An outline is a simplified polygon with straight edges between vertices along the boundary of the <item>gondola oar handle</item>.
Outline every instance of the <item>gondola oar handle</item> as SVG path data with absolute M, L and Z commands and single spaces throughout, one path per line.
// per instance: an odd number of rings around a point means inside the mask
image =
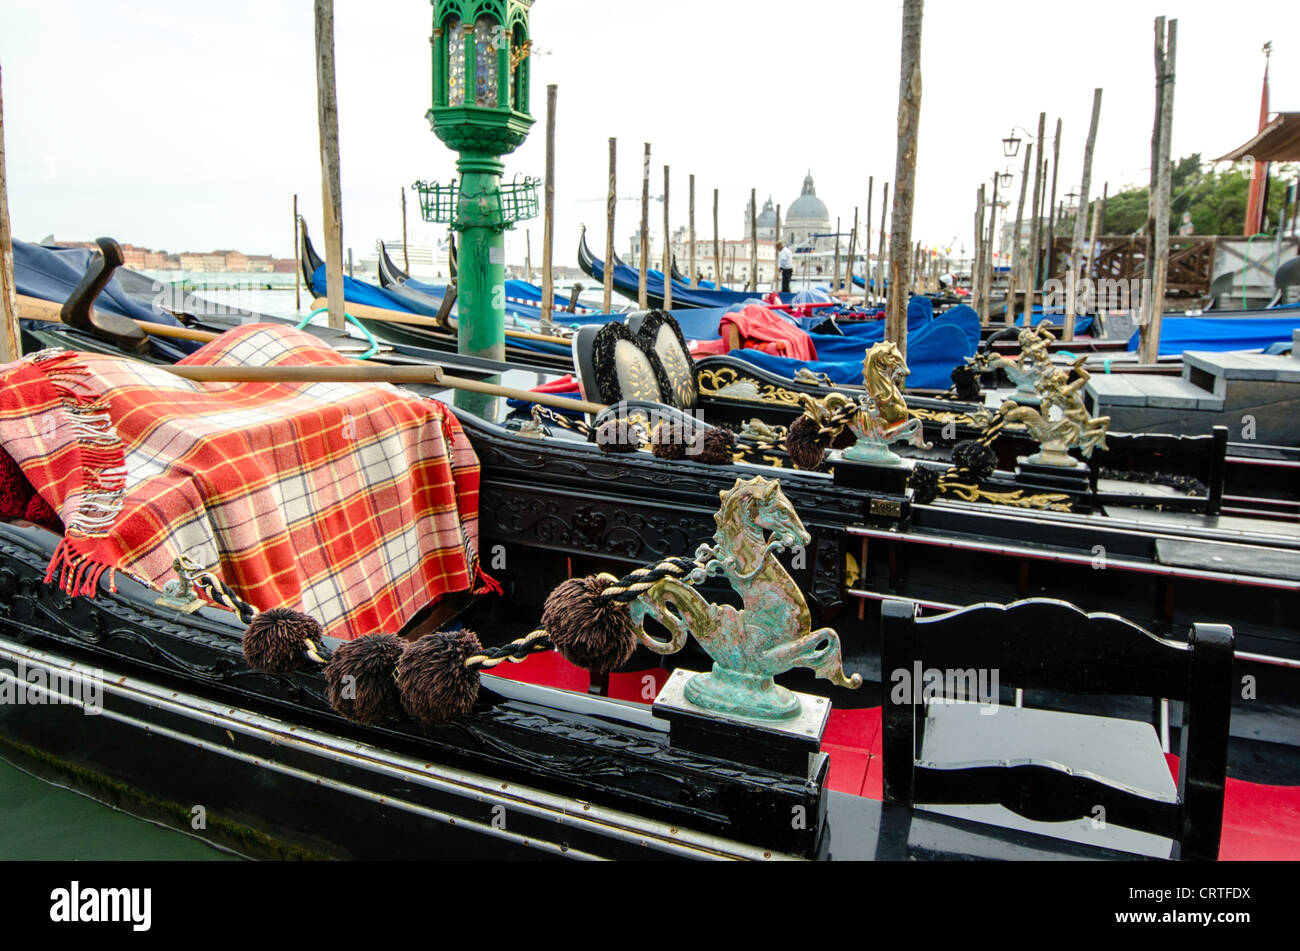
M 364 382 L 402 384 L 423 383 L 531 402 L 582 413 L 598 414 L 609 408 L 601 404 L 446 375 L 439 366 L 386 366 L 361 364 L 354 366 L 276 366 L 270 367 L 202 366 L 181 365 L 159 367 L 180 377 L 197 382 L 239 383 L 246 382 L 287 383 L 341 382 Z
M 443 372 L 439 366 L 384 366 L 359 364 L 338 366 L 242 366 L 220 365 L 197 366 L 189 365 L 161 366 L 160 368 L 180 377 L 197 382 L 241 383 L 246 382 L 291 383 L 349 382 L 398 383 L 420 383 L 439 384 L 443 382 Z
M 58 303 L 24 295 L 18 295 L 18 315 L 20 319 L 62 323 L 61 307 Z M 208 342 L 220 335 L 214 332 L 146 321 L 134 321 L 135 325 L 147 333 L 158 336 L 202 342 Z

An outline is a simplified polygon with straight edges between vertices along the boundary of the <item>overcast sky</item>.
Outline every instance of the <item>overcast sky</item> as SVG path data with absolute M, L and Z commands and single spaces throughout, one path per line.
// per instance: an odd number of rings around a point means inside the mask
M 321 230 L 312 0 L 133 0 L 129 3 L 5 0 L 0 9 L 0 46 L 10 207 L 16 237 L 86 239 L 101 235 L 173 252 L 223 248 L 291 256 L 293 193 L 314 232 Z M 712 189 L 720 188 L 722 236 L 739 238 L 750 187 L 788 207 L 810 168 L 820 197 L 848 225 L 875 175 L 877 228 L 881 185 L 894 177 L 901 3 L 890 0 L 658 0 L 650 4 L 588 0 L 537 0 L 532 12 L 534 132 L 507 161 L 507 173 L 543 175 L 546 85 L 558 84 L 556 262 L 573 265 L 580 224 L 587 223 L 602 248 L 608 136 L 618 137 L 620 195 L 639 198 L 642 143 L 652 143 L 652 194 L 662 191 L 662 165 L 672 166 L 672 224 L 686 223 L 687 174 L 697 175 L 697 233 L 711 238 Z M 923 92 L 913 238 L 934 246 L 971 247 L 975 189 L 989 175 L 1021 161 L 1003 158 L 1000 140 L 1014 124 L 1035 131 L 1039 111 L 1064 119 L 1060 195 L 1079 182 L 1093 87 L 1105 88 L 1094 171 L 1096 189 L 1146 183 L 1154 102 L 1153 17 L 1179 18 L 1173 152 L 1217 157 L 1256 132 L 1265 40 L 1273 40 L 1272 108 L 1300 109 L 1295 0 L 1261 0 L 1236 6 L 1205 0 L 1101 0 L 1081 6 L 1028 0 L 928 0 L 922 37 Z M 400 187 L 419 178 L 450 179 L 455 158 L 429 130 L 431 6 L 423 0 L 335 0 L 344 240 L 358 256 L 400 232 Z M 618 243 L 623 252 L 639 218 L 638 201 L 619 202 Z M 523 259 L 523 231 L 507 236 L 508 259 Z M 531 223 L 534 263 L 541 259 L 541 220 Z M 431 234 L 410 200 L 412 235 Z M 652 231 L 661 232 L 662 206 L 651 208 Z

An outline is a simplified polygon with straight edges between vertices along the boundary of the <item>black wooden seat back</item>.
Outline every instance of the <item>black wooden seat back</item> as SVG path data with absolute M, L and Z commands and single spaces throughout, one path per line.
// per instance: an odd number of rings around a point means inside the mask
M 883 762 L 884 799 L 898 803 L 997 803 L 1032 820 L 1053 821 L 1092 817 L 1097 806 L 1104 808 L 1107 822 L 1173 839 L 1179 858 L 1217 859 L 1221 830 L 1231 696 L 1233 636 L 1230 626 L 1197 623 L 1187 643 L 1160 638 L 1115 615 L 1087 614 L 1062 600 L 1034 599 L 1006 605 L 980 604 L 930 618 L 917 618 L 914 602 L 893 599 L 882 604 Z M 999 685 L 1080 695 L 1123 695 L 1182 700 L 1184 707 L 1176 804 L 1152 798 L 1119 782 L 1068 768 L 1068 763 L 1020 760 L 980 761 L 978 750 L 972 748 L 969 765 L 950 768 L 916 762 L 924 739 L 927 703 L 919 689 L 910 695 L 890 688 L 900 670 L 912 676 L 919 662 L 921 669 L 998 671 Z M 997 730 L 997 716 L 990 716 L 987 730 Z
M 584 399 L 607 404 L 614 404 L 624 400 L 641 400 L 664 403 L 670 388 L 664 369 L 657 355 L 641 336 L 633 333 L 622 323 L 611 322 L 604 325 L 583 325 L 573 336 L 572 351 L 576 375 Z
M 1095 495 L 1102 468 L 1136 476 L 1138 481 L 1162 481 L 1172 485 L 1192 480 L 1204 486 L 1204 496 L 1187 500 L 1186 508 L 1194 508 L 1211 517 L 1220 514 L 1224 494 L 1228 429 L 1224 426 L 1215 426 L 1208 435 L 1196 436 L 1153 434 L 1112 433 L 1107 435 L 1107 448 L 1094 450 L 1088 461 L 1090 485 Z M 1182 499 L 1161 497 L 1145 499 L 1166 506 L 1180 506 Z M 1139 501 L 1135 498 L 1102 496 L 1102 501 Z

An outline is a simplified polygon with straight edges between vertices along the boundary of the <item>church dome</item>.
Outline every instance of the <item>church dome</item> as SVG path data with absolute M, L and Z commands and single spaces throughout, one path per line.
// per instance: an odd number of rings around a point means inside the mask
M 813 179 L 810 172 L 804 181 L 801 195 L 790 205 L 786 220 L 791 223 L 802 222 L 829 222 L 829 211 L 823 201 L 816 196 Z
M 757 223 L 759 229 L 767 229 L 770 231 L 774 231 L 776 227 L 776 213 L 770 195 L 759 215 Z

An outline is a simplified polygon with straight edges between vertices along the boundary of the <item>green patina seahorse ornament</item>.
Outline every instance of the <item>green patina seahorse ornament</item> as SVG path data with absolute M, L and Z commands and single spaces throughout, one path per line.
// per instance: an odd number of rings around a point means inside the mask
M 656 653 L 671 654 L 683 648 L 691 633 L 714 660 L 712 672 L 692 678 L 685 687 L 685 698 L 699 707 L 720 713 L 763 719 L 788 719 L 800 714 L 800 698 L 774 682 L 774 676 L 796 667 L 806 667 L 841 687 L 857 688 L 863 682 L 859 673 L 848 677 L 843 670 L 839 637 L 832 628 L 811 629 L 811 615 L 801 591 L 773 553 L 811 542 L 811 537 L 777 481 L 755 476 L 722 492 L 713 544 L 702 544 L 695 555 L 701 566 L 686 579 L 693 585 L 712 575 L 723 575 L 744 601 L 744 609 L 709 602 L 688 584 L 673 578 L 662 579 L 630 605 L 631 620 L 641 642 Z M 644 631 L 644 619 L 649 615 L 669 630 L 670 640 L 662 641 Z

